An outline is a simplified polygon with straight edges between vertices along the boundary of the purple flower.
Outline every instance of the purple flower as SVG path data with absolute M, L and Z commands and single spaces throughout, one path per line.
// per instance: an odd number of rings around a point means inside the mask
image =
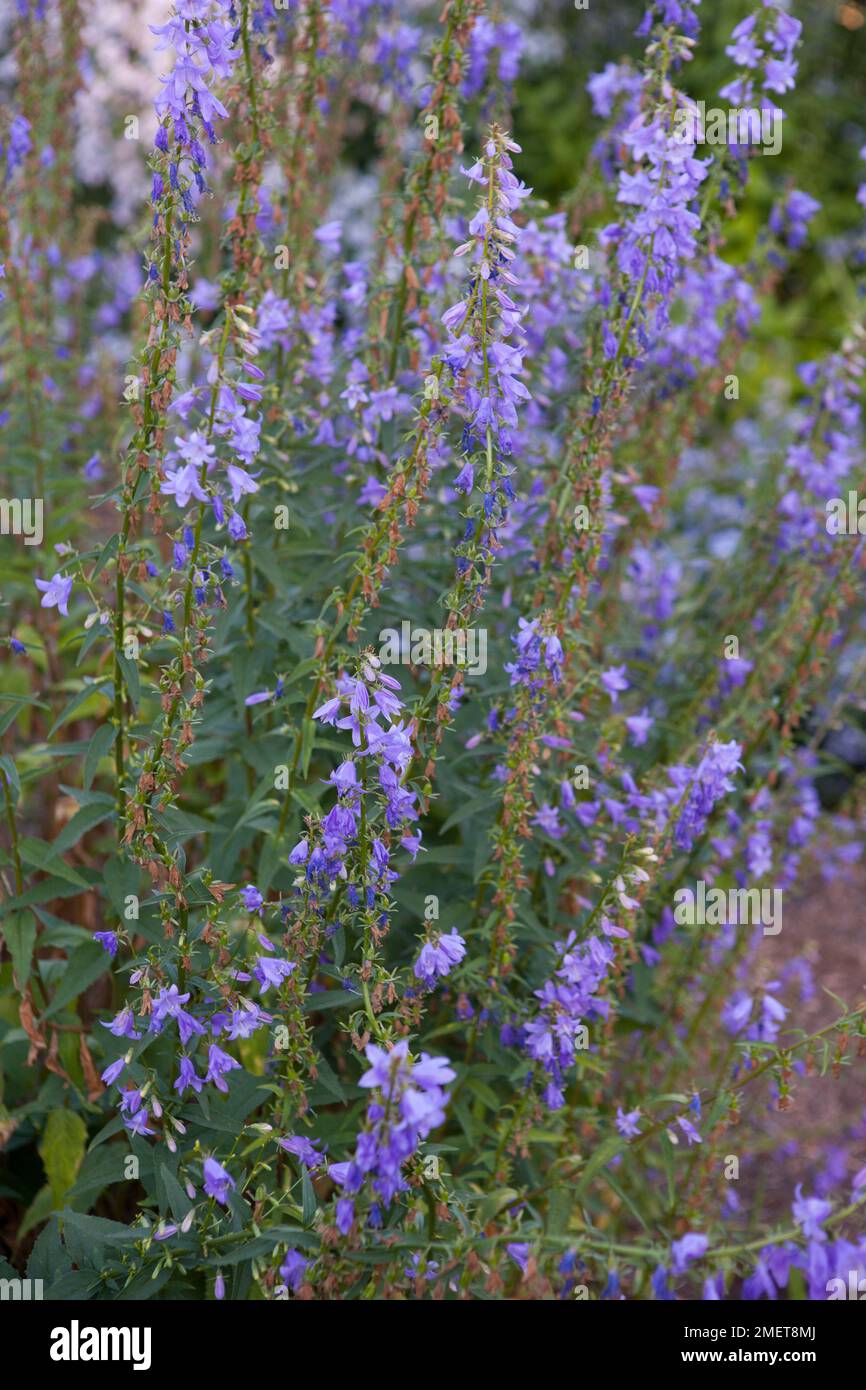
M 626 665 L 612 667 L 602 672 L 600 678 L 603 686 L 610 696 L 613 703 L 618 701 L 619 694 L 629 688 L 629 682 L 626 677 Z
M 243 495 L 255 493 L 259 486 L 245 470 L 233 464 L 228 464 L 226 471 L 231 490 L 233 503 L 237 504 Z
M 822 1228 L 822 1224 L 832 1212 L 832 1202 L 815 1197 L 802 1197 L 802 1184 L 798 1184 L 795 1190 L 795 1200 L 792 1206 L 792 1213 L 795 1221 L 802 1229 L 804 1236 L 818 1243 L 826 1241 L 827 1237 Z
M 339 716 L 342 708 L 342 703 L 340 699 L 335 697 L 327 701 L 313 712 L 313 719 L 318 719 L 327 724 L 334 724 Z
M 302 837 L 289 854 L 289 862 L 294 865 L 302 864 L 306 862 L 309 851 L 309 843 L 306 837 Z
M 221 1164 L 213 1158 L 205 1157 L 203 1164 L 203 1170 L 204 1188 L 207 1195 L 215 1199 L 219 1204 L 226 1205 L 229 1190 L 236 1187 L 235 1181 Z
M 126 1065 L 126 1061 L 124 1057 L 120 1057 L 113 1062 L 101 1073 L 101 1078 L 106 1086 L 112 1085 L 124 1070 Z
M 365 1127 L 359 1135 L 353 1160 L 346 1167 L 331 1165 L 329 1174 L 350 1193 L 357 1192 L 369 1174 L 374 1192 L 386 1207 L 396 1194 L 407 1186 L 401 1169 L 430 1131 L 444 1120 L 447 1095 L 443 1087 L 457 1075 L 444 1058 L 434 1058 L 425 1053 L 414 1063 L 409 1056 L 407 1040 L 401 1040 L 389 1052 L 375 1044 L 367 1044 L 366 1054 L 371 1067 L 359 1080 L 362 1087 L 377 1090 L 381 1096 L 372 1098 L 368 1107 Z
M 165 478 L 159 487 L 162 494 L 173 496 L 177 504 L 182 510 L 186 508 L 193 497 L 202 502 L 208 501 L 207 494 L 200 485 L 198 478 L 198 472 L 194 464 L 188 463 L 173 471 L 166 468 Z
M 674 1294 L 670 1291 L 669 1284 L 669 1274 L 665 1267 L 660 1265 L 656 1269 L 651 1278 L 651 1285 L 656 1299 L 663 1301 L 670 1301 L 674 1300 Z
M 337 1228 L 343 1236 L 347 1236 L 351 1230 L 354 1221 L 355 1207 L 354 1200 L 350 1197 L 341 1197 L 336 1201 L 335 1216 Z
M 747 1301 L 756 1300 L 763 1295 L 772 1300 L 777 1298 L 777 1289 L 769 1270 L 763 1258 L 757 1261 L 753 1274 L 744 1281 L 742 1289 L 742 1299 Z
M 142 1107 L 136 1109 L 133 1113 L 124 1119 L 124 1125 L 129 1132 L 142 1136 L 154 1135 L 156 1131 L 150 1127 L 147 1122 L 149 1117 L 146 1109 Z
M 309 1169 L 314 1169 L 322 1165 L 323 1155 L 317 1151 L 314 1145 L 322 1142 L 318 1140 L 311 1141 L 304 1136 L 289 1135 L 279 1139 L 278 1143 L 280 1147 L 297 1158 Z
M 809 195 L 797 189 L 791 189 L 781 203 L 772 208 L 769 219 L 769 227 L 791 250 L 797 250 L 806 244 L 809 223 L 821 207 L 820 203 Z
M 511 1259 L 519 1266 L 521 1272 L 525 1274 L 531 1247 L 529 1243 L 521 1242 L 511 1242 L 506 1245 L 506 1250 Z
M 226 1074 L 235 1069 L 239 1069 L 241 1064 L 214 1044 L 210 1044 L 208 1051 L 208 1068 L 205 1079 L 209 1082 L 213 1082 L 220 1091 L 228 1092 L 228 1084 L 224 1079 Z
M 314 236 L 319 245 L 328 253 L 335 254 L 339 251 L 342 228 L 342 224 L 338 219 L 320 225 L 314 232 Z
M 240 895 L 242 899 L 244 906 L 249 913 L 257 913 L 263 905 L 264 900 L 258 889 L 252 885 L 247 885 L 241 891 Z
M 421 1256 L 420 1252 L 416 1251 L 412 1255 L 409 1263 L 404 1269 L 404 1273 L 407 1278 L 413 1280 L 423 1276 L 420 1268 Z M 434 1281 L 440 1267 L 437 1261 L 427 1260 L 424 1267 L 423 1278 L 428 1282 Z
M 153 1033 L 160 1033 L 167 1019 L 174 1018 L 177 1022 L 181 1042 L 185 1045 L 194 1034 L 202 1035 L 205 1031 L 204 1026 L 181 1006 L 190 999 L 190 993 L 180 994 L 176 984 L 161 990 L 153 1002 L 150 1028 Z
M 464 958 L 466 949 L 464 940 L 457 932 L 455 928 L 450 933 L 441 935 L 436 943 L 426 942 L 414 966 L 414 975 L 429 987 L 433 986 L 438 978 L 444 978 Z
M 286 1284 L 293 1292 L 297 1292 L 303 1282 L 310 1261 L 306 1260 L 296 1249 L 288 1249 L 283 1263 L 280 1267 L 280 1274 Z
M 141 1039 L 141 1034 L 135 1031 L 133 1009 L 127 1004 L 115 1017 L 110 1023 L 101 1022 L 101 1026 L 105 1027 L 117 1037 L 127 1037 L 133 1040 Z
M 687 1118 L 681 1116 L 677 1118 L 677 1123 L 681 1130 L 685 1134 L 689 1147 L 693 1144 L 701 1143 L 702 1139 L 697 1130 Z
M 619 1106 L 617 1110 L 616 1128 L 621 1135 L 626 1138 L 632 1138 L 639 1134 L 639 1123 L 641 1112 L 639 1108 L 626 1113 Z
M 689 1232 L 680 1239 L 673 1242 L 671 1246 L 672 1269 L 675 1274 L 681 1274 L 685 1272 L 689 1263 L 703 1256 L 709 1245 L 708 1237 L 702 1234 Z
M 260 985 L 262 994 L 270 987 L 279 987 L 283 982 L 297 967 L 297 962 L 290 962 L 277 958 L 259 956 L 253 968 L 253 974 Z
M 675 831 L 675 841 L 678 848 L 687 851 L 691 850 L 695 840 L 702 832 L 717 801 L 733 788 L 732 775 L 736 770 L 743 770 L 739 759 L 743 748 L 732 740 L 730 743 L 712 743 L 692 775 L 690 792 L 686 804 Z
M 192 1060 L 183 1053 L 179 1061 L 179 1074 L 174 1083 L 174 1088 L 181 1095 L 189 1088 L 193 1089 L 196 1093 L 202 1090 L 204 1083 L 203 1079 L 196 1073 Z
M 537 811 L 532 820 L 532 824 L 536 825 L 553 839 L 561 839 L 565 833 L 565 829 L 559 820 L 557 809 L 545 802 Z
M 645 709 L 639 714 L 626 717 L 625 723 L 635 745 L 640 747 L 646 743 L 649 732 L 655 722 Z
M 43 594 L 40 606 L 47 609 L 55 605 L 63 616 L 68 616 L 68 602 L 73 584 L 72 579 L 64 577 L 56 572 L 49 582 L 36 578 L 35 585 Z

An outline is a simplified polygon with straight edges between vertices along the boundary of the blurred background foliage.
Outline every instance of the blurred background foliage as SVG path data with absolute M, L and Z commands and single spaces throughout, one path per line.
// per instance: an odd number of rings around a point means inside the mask
M 782 183 L 804 190 L 823 204 L 804 250 L 795 254 L 774 299 L 767 301 L 743 365 L 740 394 L 747 407 L 759 397 L 769 378 L 783 377 L 792 388 L 797 364 L 836 347 L 854 308 L 854 287 L 843 259 L 829 254 L 835 241 L 858 226 L 863 214 L 854 199 L 863 168 L 857 154 L 866 142 L 866 6 L 829 0 L 795 0 L 790 9 L 804 24 L 796 89 L 778 100 L 787 115 L 780 154 L 753 161 L 747 192 L 736 219 L 726 225 L 726 260 L 747 261 Z M 574 189 L 600 128 L 586 90 L 586 78 L 620 55 L 637 60 L 643 42 L 634 35 L 645 9 L 642 0 L 590 0 L 587 10 L 576 10 L 572 0 L 545 0 L 539 12 L 543 30 L 525 55 L 515 94 L 513 125 L 524 151 L 518 171 L 553 205 Z M 716 93 L 732 77 L 732 65 L 724 50 L 734 26 L 754 9 L 752 0 L 704 0 L 700 7 L 701 33 L 692 63 L 678 75 L 678 85 L 697 101 L 724 107 Z

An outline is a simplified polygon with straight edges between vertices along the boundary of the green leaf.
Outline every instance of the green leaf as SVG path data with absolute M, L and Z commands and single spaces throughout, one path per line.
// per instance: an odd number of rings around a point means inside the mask
M 119 1223 L 98 1217 L 76 1213 L 67 1207 L 62 1214 L 64 1244 L 73 1262 L 82 1270 L 100 1269 L 104 1263 L 106 1246 L 128 1244 L 140 1238 L 140 1232 Z
M 347 1093 L 339 1079 L 323 1055 L 319 1053 L 316 1061 L 318 1080 L 326 1090 L 340 1102 L 344 1103 L 347 1098 Z
M 123 917 L 126 896 L 137 896 L 141 878 L 141 871 L 137 866 L 118 858 L 111 858 L 106 863 L 103 875 L 103 881 L 110 903 L 119 917 Z
M 494 1113 L 498 1111 L 501 1105 L 501 1101 L 494 1091 L 485 1083 L 477 1077 L 469 1076 L 466 1082 L 469 1089 Z
M 302 1218 L 305 1226 L 311 1226 L 315 1217 L 318 1205 L 314 1189 L 305 1165 L 302 1169 L 301 1180 L 302 1184 Z
M 553 1235 L 558 1235 L 565 1231 L 570 1214 L 573 1208 L 573 1197 L 567 1188 L 559 1186 L 551 1189 L 548 1196 L 547 1215 L 547 1231 Z
M 54 1015 L 79 995 L 108 968 L 108 956 L 98 942 L 88 941 L 77 947 L 69 958 L 60 983 L 45 1013 L 46 1018 Z
M 29 706 L 50 710 L 50 706 L 44 702 L 28 696 L 15 695 L 8 693 L 1 693 L 0 701 L 7 702 L 12 702 L 11 708 L 5 712 L 0 720 L 0 736 L 6 731 L 22 711 Z
M 3 754 L 0 758 L 0 768 L 7 784 L 12 805 L 16 805 L 20 799 L 21 789 L 17 769 L 13 760 L 9 755 Z M 4 790 L 4 801 L 6 795 Z
M 52 726 L 46 737 L 49 741 L 55 732 L 65 723 L 85 704 L 93 697 L 100 694 L 105 694 L 110 684 L 106 681 L 94 682 L 86 681 L 83 688 L 77 692 L 67 704 Z
M 66 1108 L 52 1110 L 48 1115 L 39 1149 L 49 1185 L 54 1209 L 62 1209 L 67 1194 L 74 1182 L 84 1157 L 87 1140 L 87 1127 L 80 1115 Z
M 449 829 L 470 817 L 477 817 L 478 813 L 490 807 L 490 795 L 488 791 L 482 795 L 464 801 L 458 808 L 444 823 L 439 830 L 440 835 L 445 834 Z
M 55 1208 L 52 1191 L 50 1185 L 46 1184 L 39 1190 L 22 1217 L 21 1223 L 17 1233 L 18 1241 L 22 1240 L 28 1232 L 50 1218 Z
M 140 704 L 140 678 L 137 663 L 121 653 L 117 652 L 118 664 L 123 675 L 124 683 L 134 711 L 137 712 Z
M 71 1265 L 67 1255 L 63 1249 L 57 1220 L 51 1218 L 35 1242 L 27 1267 L 27 1277 L 31 1279 L 41 1279 L 46 1290 L 50 1289 L 53 1282 L 61 1275 L 69 1272 Z
M 175 1275 L 176 1267 L 167 1266 L 157 1271 L 146 1267 L 121 1291 L 116 1296 L 116 1301 L 142 1301 L 155 1297 L 166 1283 Z
M 68 950 L 73 949 L 84 941 L 92 941 L 92 935 L 84 928 L 56 916 L 43 907 L 36 907 L 34 912 L 45 929 L 40 938 L 40 945 Z
M 36 922 L 32 912 L 13 912 L 3 922 L 1 934 L 11 955 L 14 975 L 20 989 L 24 988 L 30 976 L 33 949 L 36 937 Z
M 261 892 L 267 893 L 274 876 L 281 864 L 284 857 L 284 852 L 276 836 L 267 836 L 263 840 L 256 880 L 259 884 Z
M 312 670 L 316 669 L 319 663 L 317 658 L 311 657 L 303 660 L 297 665 L 291 674 L 284 682 L 284 686 L 288 686 L 309 674 Z
M 516 1188 L 505 1187 L 486 1194 L 479 1205 L 479 1214 L 481 1221 L 485 1224 L 496 1219 L 504 1209 L 520 1199 L 520 1193 Z
M 75 1269 L 69 1269 L 51 1287 L 51 1301 L 65 1301 L 78 1302 L 89 1301 L 100 1288 L 102 1283 L 99 1275 L 92 1272 L 88 1273 Z
M 53 848 L 56 854 L 64 853 L 75 845 L 87 831 L 114 814 L 114 808 L 103 804 L 83 806 L 74 814 L 53 843 Z M 52 866 L 53 871 L 57 872 L 56 867 Z
M 96 579 L 110 559 L 117 552 L 120 538 L 118 533 L 115 532 L 102 547 L 100 551 L 90 578 L 91 584 Z
M 15 899 L 15 904 L 17 908 L 50 901 L 59 898 L 66 898 L 76 896 L 82 891 L 80 882 L 73 883 L 62 878 L 53 875 L 37 884 Z M 0 917 L 7 915 L 5 911 L 6 903 L 1 903 L 0 908 Z
M 358 992 L 337 989 L 330 991 L 324 991 L 306 996 L 304 1000 L 304 1012 L 321 1012 L 340 1007 L 347 1004 L 351 1004 L 356 1008 L 363 1008 L 363 996 Z
M 302 728 L 301 763 L 302 776 L 306 779 L 308 775 L 309 765 L 316 739 L 317 727 L 313 719 L 304 717 Z
M 33 837 L 24 837 L 19 842 L 19 851 L 22 861 L 27 864 L 66 881 L 84 891 L 90 886 L 83 877 L 57 857 L 54 846 Z
M 603 1141 L 594 1151 L 581 1171 L 574 1193 L 575 1204 L 582 1197 L 596 1173 L 618 1153 L 624 1148 L 624 1141 L 614 1135 Z
M 114 728 L 110 724 L 106 724 L 97 730 L 90 741 L 84 764 L 83 777 L 83 785 L 85 789 L 89 789 L 95 775 L 99 761 L 107 754 L 114 743 L 116 737 Z
M 158 1179 L 163 1188 L 167 1204 L 171 1209 L 172 1215 L 177 1222 L 181 1222 L 185 1218 L 192 1206 L 190 1199 L 180 1184 L 175 1175 L 165 1163 L 157 1163 L 156 1170 Z M 161 1211 L 164 1203 L 160 1203 Z

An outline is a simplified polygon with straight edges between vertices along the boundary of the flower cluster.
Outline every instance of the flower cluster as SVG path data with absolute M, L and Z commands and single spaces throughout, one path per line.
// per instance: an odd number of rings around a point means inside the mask
M 410 1059 L 408 1043 L 400 1042 L 389 1051 L 372 1044 L 365 1049 L 370 1068 L 360 1077 L 360 1086 L 376 1091 L 367 1108 L 365 1128 L 360 1133 L 353 1158 L 347 1162 L 329 1165 L 329 1174 L 344 1193 L 336 1202 L 336 1224 L 343 1235 L 348 1235 L 355 1219 L 354 1196 L 368 1179 L 376 1199 L 369 1218 L 373 1224 L 381 1224 L 381 1211 L 388 1208 L 397 1194 L 408 1188 L 403 1169 L 433 1128 L 442 1122 L 448 1098 L 447 1085 L 457 1077 L 446 1059 L 422 1053 L 417 1061 Z

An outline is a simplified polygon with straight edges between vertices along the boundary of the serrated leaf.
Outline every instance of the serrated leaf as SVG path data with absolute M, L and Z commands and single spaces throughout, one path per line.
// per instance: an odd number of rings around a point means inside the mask
M 61 1242 L 58 1221 L 52 1217 L 36 1240 L 27 1265 L 27 1277 L 31 1279 L 41 1279 L 47 1291 L 59 1276 L 69 1272 L 71 1264 Z
M 140 1237 L 140 1233 L 119 1223 L 99 1217 L 77 1213 L 68 1207 L 62 1211 L 63 1235 L 64 1243 L 71 1258 L 80 1270 L 99 1270 L 104 1263 L 106 1247 L 132 1243 Z
M 62 1209 L 67 1194 L 75 1180 L 84 1157 L 87 1140 L 87 1127 L 80 1115 L 66 1108 L 54 1109 L 48 1114 L 40 1143 L 38 1147 L 50 1188 L 53 1209 Z

